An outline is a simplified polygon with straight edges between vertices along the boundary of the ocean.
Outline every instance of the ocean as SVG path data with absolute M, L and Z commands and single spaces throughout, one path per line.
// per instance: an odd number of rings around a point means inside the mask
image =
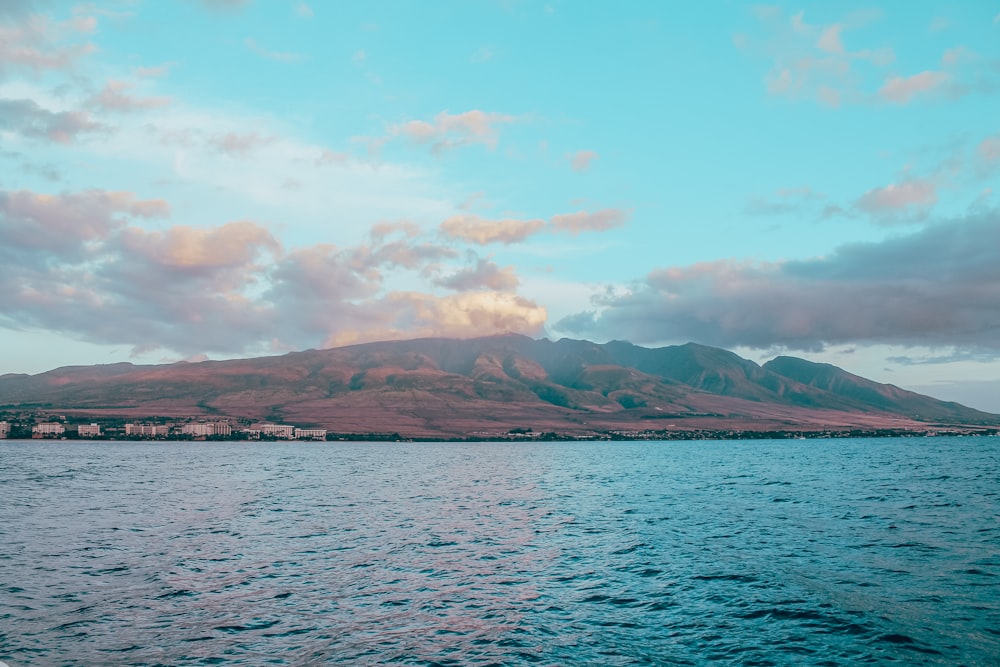
M 169 443 L 0 440 L 0 660 L 10 665 L 703 665 L 1000 665 L 1000 438 L 994 437 L 753 441 L 504 443 Z

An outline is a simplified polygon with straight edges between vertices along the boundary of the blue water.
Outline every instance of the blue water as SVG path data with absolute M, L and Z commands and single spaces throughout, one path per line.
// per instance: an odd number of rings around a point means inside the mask
M 11 665 L 299 665 L 346 664 L 845 665 L 866 664 L 1000 665 L 1000 437 L 795 441 L 481 444 L 0 442 L 0 659 Z

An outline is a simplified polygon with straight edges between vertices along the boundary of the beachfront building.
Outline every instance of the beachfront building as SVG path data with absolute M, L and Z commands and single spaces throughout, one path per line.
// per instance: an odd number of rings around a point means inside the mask
M 102 434 L 100 425 L 93 423 L 91 424 L 80 424 L 78 427 L 78 433 L 79 437 L 85 437 L 90 438 L 97 437 L 101 437 Z
M 316 440 L 326 440 L 327 429 L 310 429 L 296 428 L 294 431 L 294 435 L 295 439 Z
M 199 437 L 222 436 L 227 437 L 231 435 L 232 429 L 229 423 L 223 422 L 212 422 L 206 423 L 186 424 L 182 426 L 181 432 L 186 435 L 190 435 L 194 437 Z
M 169 433 L 169 426 L 165 425 L 147 424 L 141 424 L 127 423 L 125 426 L 125 432 L 126 436 L 146 438 L 166 437 Z
M 295 427 L 290 425 L 268 424 L 266 423 L 253 426 L 251 430 L 259 431 L 262 437 L 272 437 L 280 439 L 295 439 Z
M 0 439 L 4 439 L 8 438 L 10 430 L 10 424 L 5 421 L 0 421 Z
M 65 433 L 65 429 L 63 425 L 59 423 L 40 423 L 33 426 L 32 429 L 33 437 L 45 438 L 48 437 L 60 437 Z

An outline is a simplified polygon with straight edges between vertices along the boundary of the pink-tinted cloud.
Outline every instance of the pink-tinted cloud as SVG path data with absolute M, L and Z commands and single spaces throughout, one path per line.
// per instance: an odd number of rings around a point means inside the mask
M 92 17 L 78 16 L 63 22 L 55 22 L 40 14 L 29 14 L 22 16 L 12 12 L 11 17 L 19 20 L 9 24 L 0 24 L 0 74 L 9 69 L 25 69 L 39 75 L 43 71 L 69 69 L 81 58 L 95 51 L 96 47 L 88 42 L 80 42 L 79 37 L 93 32 L 98 22 Z
M 589 150 L 581 150 L 569 156 L 571 166 L 574 171 L 580 172 L 588 170 L 592 162 L 598 159 L 599 155 L 595 151 Z
M 909 216 L 921 217 L 938 201 L 937 188 L 932 182 L 924 180 L 910 180 L 873 189 L 861 196 L 855 203 L 856 207 L 884 222 L 900 221 Z
M 624 225 L 629 216 L 629 212 L 619 209 L 609 208 L 593 212 L 581 211 L 575 213 L 554 215 L 550 222 L 552 229 L 558 232 L 564 232 L 574 235 L 590 231 L 604 231 Z
M 478 258 L 473 267 L 468 267 L 435 281 L 436 285 L 459 291 L 470 291 L 486 289 L 498 291 L 509 291 L 517 288 L 519 281 L 512 266 L 500 267 L 490 260 Z
M 866 101 L 868 95 L 863 88 L 865 81 L 856 65 L 860 63 L 880 69 L 896 60 L 892 48 L 881 46 L 850 49 L 845 43 L 845 34 L 878 19 L 880 15 L 875 12 L 852 12 L 836 22 L 823 25 L 809 24 L 803 11 L 788 18 L 780 8 L 772 7 L 765 11 L 755 10 L 766 34 L 760 41 L 742 33 L 733 38 L 737 48 L 750 55 L 761 55 L 771 60 L 771 67 L 764 77 L 764 84 L 769 94 L 790 99 L 810 99 L 831 107 Z
M 415 243 L 408 240 L 393 241 L 386 243 L 380 240 L 371 246 L 356 246 L 351 253 L 351 265 L 360 271 L 376 270 L 384 267 L 393 268 L 418 269 L 430 263 L 445 259 L 457 257 L 458 253 L 453 248 L 429 243 Z
M 128 94 L 128 91 L 134 88 L 134 84 L 122 81 L 113 80 L 108 82 L 102 90 L 90 99 L 89 104 L 104 111 L 113 112 L 131 112 L 166 107 L 172 102 L 169 97 L 141 97 Z
M 447 111 L 439 113 L 432 121 L 414 120 L 392 127 L 391 134 L 405 137 L 415 143 L 431 145 L 435 153 L 467 145 L 478 144 L 484 145 L 491 149 L 495 149 L 499 141 L 499 131 L 498 126 L 515 121 L 514 116 L 478 110 L 472 110 L 462 113 L 450 115 Z
M 363 321 L 365 326 L 356 328 L 341 327 L 330 333 L 325 342 L 325 346 L 331 346 L 365 342 L 435 336 L 464 338 L 510 332 L 531 335 L 541 335 L 547 315 L 546 310 L 532 301 L 512 293 L 482 292 L 468 292 L 442 297 L 415 292 L 393 292 L 373 304 Z
M 1000 165 L 1000 134 L 985 138 L 977 147 L 977 156 L 981 169 L 988 172 Z
M 0 227 L 6 248 L 12 251 L 35 251 L 76 254 L 84 250 L 80 244 L 108 239 L 114 231 L 126 226 L 128 217 L 147 218 L 167 217 L 170 213 L 169 204 L 162 200 L 140 200 L 131 193 L 94 190 L 58 195 L 39 194 L 24 190 L 0 193 Z
M 381 243 L 385 238 L 391 235 L 398 234 L 406 238 L 413 238 L 419 235 L 421 231 L 420 227 L 414 223 L 407 221 L 400 221 L 396 222 L 382 222 L 374 224 L 368 233 L 375 243 Z
M 844 27 L 842 24 L 834 24 L 824 28 L 818 38 L 817 45 L 819 49 L 828 53 L 839 54 L 845 53 L 845 49 L 841 37 L 841 32 Z
M 282 248 L 267 229 L 248 221 L 241 221 L 225 224 L 220 227 L 205 229 L 182 226 L 174 226 L 164 231 L 147 232 L 133 227 L 122 231 L 122 244 L 126 250 L 157 264 L 174 269 L 189 271 L 212 270 L 225 267 L 243 266 L 249 264 L 262 253 L 279 254 Z
M 494 243 L 511 244 L 521 242 L 542 230 L 546 224 L 540 219 L 526 220 L 511 219 L 489 220 L 472 214 L 455 215 L 441 223 L 440 230 L 446 237 L 483 245 Z
M 81 111 L 62 111 L 54 112 L 43 108 L 31 99 L 0 99 L 0 120 L 6 130 L 18 132 L 26 137 L 45 139 L 65 144 L 73 143 L 79 136 L 104 130 L 105 126 L 93 120 L 88 113 Z
M 926 71 L 907 77 L 890 77 L 879 90 L 878 94 L 883 101 L 898 104 L 907 104 L 916 97 L 930 94 L 938 90 L 949 81 L 949 75 L 943 72 L 933 71 Z

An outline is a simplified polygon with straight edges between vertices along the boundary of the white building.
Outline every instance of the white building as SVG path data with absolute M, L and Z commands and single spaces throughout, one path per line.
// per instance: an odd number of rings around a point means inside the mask
M 78 427 L 78 435 L 81 437 L 100 437 L 102 434 L 100 425 L 92 423 L 93 424 L 80 424 Z
M 0 439 L 5 439 L 8 437 L 10 430 L 10 424 L 5 421 L 0 421 Z
M 295 439 L 295 427 L 290 425 L 266 424 L 257 424 L 252 429 L 260 432 L 261 436 L 268 437 L 274 437 L 280 439 Z
M 326 440 L 327 429 L 308 429 L 296 428 L 294 431 L 294 437 L 298 439 Z
M 40 423 L 32 426 L 32 433 L 39 437 L 54 437 L 63 435 L 65 433 L 65 429 L 63 425 L 58 423 Z
M 140 424 L 126 423 L 125 428 L 126 436 L 133 436 L 153 438 L 158 437 L 164 437 L 168 435 L 169 431 L 169 426 L 164 425 L 146 424 Z
M 210 436 L 230 436 L 232 431 L 230 424 L 225 422 L 213 422 L 207 423 L 187 424 L 183 425 L 181 430 L 183 434 L 191 435 L 195 437 Z

